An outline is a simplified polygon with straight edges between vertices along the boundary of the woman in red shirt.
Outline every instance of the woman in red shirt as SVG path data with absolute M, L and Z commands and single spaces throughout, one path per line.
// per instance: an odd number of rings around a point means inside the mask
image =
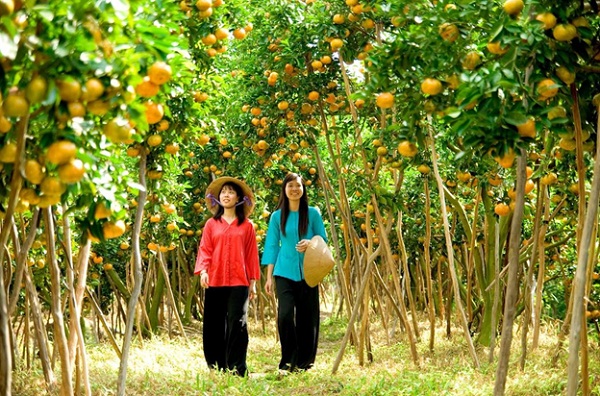
M 205 358 L 209 367 L 231 372 L 244 377 L 247 373 L 246 359 L 248 344 L 247 313 L 249 300 L 256 296 L 256 281 L 260 276 L 257 241 L 253 223 L 247 218 L 254 208 L 254 197 L 249 187 L 242 181 L 229 177 L 222 177 L 213 181 L 209 186 L 206 193 L 206 202 L 213 215 L 205 224 L 198 251 L 194 273 L 201 276 L 201 284 L 205 291 L 203 323 L 203 346 Z

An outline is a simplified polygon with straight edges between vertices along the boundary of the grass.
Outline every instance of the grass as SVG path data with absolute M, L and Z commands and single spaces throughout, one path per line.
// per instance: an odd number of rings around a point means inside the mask
M 476 396 L 493 394 L 497 356 L 493 364 L 488 363 L 489 350 L 481 347 L 477 351 L 480 367 L 475 368 L 461 331 L 455 328 L 450 338 L 446 338 L 443 326 L 438 325 L 434 351 L 428 351 L 429 332 L 427 323 L 421 322 L 421 339 L 418 344 L 419 368 L 413 363 L 409 347 L 403 333 L 396 331 L 394 335 L 386 335 L 380 323 L 372 323 L 371 330 L 373 361 L 360 365 L 354 347 L 349 344 L 336 374 L 332 374 L 332 368 L 340 347 L 347 323 L 341 319 L 323 318 L 322 323 L 319 350 L 315 367 L 307 372 L 282 376 L 278 375 L 279 346 L 276 336 L 274 321 L 268 322 L 265 332 L 260 324 L 251 320 L 248 360 L 251 377 L 243 378 L 209 371 L 204 360 L 199 323 L 188 333 L 188 339 L 159 336 L 143 341 L 136 339 L 130 352 L 126 395 L 131 396 L 176 395 L 180 396 L 195 395 L 382 395 L 447 395 Z M 566 386 L 566 350 L 554 368 L 549 361 L 556 347 L 556 328 L 548 325 L 544 330 L 539 349 L 529 353 L 525 371 L 519 370 L 520 348 L 520 333 L 515 334 L 505 395 L 559 395 L 564 393 Z M 92 392 L 96 396 L 116 395 L 119 360 L 113 350 L 105 343 L 87 346 Z M 17 370 L 13 377 L 13 394 L 27 396 L 46 394 L 41 371 L 37 368 L 27 371 Z M 593 394 L 599 394 L 600 390 L 598 345 L 590 345 L 590 369 Z

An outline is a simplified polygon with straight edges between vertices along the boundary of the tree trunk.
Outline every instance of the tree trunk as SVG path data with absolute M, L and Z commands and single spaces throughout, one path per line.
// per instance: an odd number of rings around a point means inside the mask
M 504 394 L 508 370 L 510 351 L 513 335 L 513 326 L 519 289 L 519 255 L 524 204 L 524 191 L 526 179 L 526 166 L 527 154 L 525 150 L 521 149 L 517 162 L 517 172 L 516 197 L 513 215 L 511 225 L 508 258 L 508 278 L 506 290 L 501 341 L 498 365 L 496 372 L 496 378 L 494 390 L 494 396 L 500 396 Z M 499 282 L 498 278 L 495 282 Z
M 597 109 L 598 115 L 597 136 L 595 160 L 593 172 L 592 186 L 588 205 L 578 250 L 578 254 L 577 267 L 574 280 L 573 303 L 569 340 L 568 374 L 567 391 L 568 396 L 576 395 L 577 393 L 579 378 L 579 350 L 581 341 L 582 321 L 584 314 L 584 296 L 586 280 L 586 273 L 589 257 L 589 248 L 592 238 L 594 225 L 597 213 L 600 194 L 600 105 Z M 581 201 L 585 199 L 584 196 L 580 196 Z M 584 381 L 589 380 L 585 376 Z
M 131 346 L 136 309 L 141 291 L 143 280 L 142 261 L 140 249 L 140 235 L 143 219 L 144 207 L 146 200 L 147 194 L 145 174 L 146 172 L 146 155 L 145 150 L 141 150 L 139 165 L 139 179 L 141 187 L 138 197 L 136 215 L 132 235 L 133 273 L 133 288 L 129 302 L 128 302 L 126 326 L 121 358 L 119 374 L 117 382 L 117 395 L 121 396 L 125 396 L 127 368 L 130 346 Z

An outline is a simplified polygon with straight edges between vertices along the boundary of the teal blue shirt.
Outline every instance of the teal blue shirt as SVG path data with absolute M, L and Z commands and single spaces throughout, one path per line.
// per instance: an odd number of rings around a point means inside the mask
M 310 239 L 316 235 L 320 235 L 327 243 L 327 239 L 323 221 L 319 210 L 315 207 L 308 207 L 308 226 L 306 235 L 299 236 L 298 229 L 299 213 L 290 210 L 286 224 L 286 235 L 284 236 L 280 229 L 281 210 L 277 210 L 271 215 L 267 232 L 263 255 L 261 261 L 262 265 L 274 264 L 273 275 L 287 278 L 294 281 L 299 281 L 304 279 L 303 265 L 304 253 L 301 253 L 296 250 L 296 244 L 302 239 Z

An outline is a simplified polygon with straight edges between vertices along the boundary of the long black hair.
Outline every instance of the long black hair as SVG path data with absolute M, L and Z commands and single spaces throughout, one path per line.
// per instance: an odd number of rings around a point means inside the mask
M 244 194 L 243 190 L 242 190 L 241 186 L 236 183 L 232 182 L 227 182 L 222 185 L 217 197 L 219 197 L 222 190 L 225 186 L 229 186 L 236 192 L 238 199 L 238 203 L 243 202 Z M 241 225 L 246 219 L 244 207 L 245 204 L 235 206 L 235 211 L 238 222 Z M 224 209 L 221 205 L 217 205 L 217 209 L 213 217 L 216 220 L 220 221 L 222 216 L 224 213 Z
M 302 178 L 298 173 L 289 172 L 283 180 L 282 188 L 276 209 L 281 209 L 281 215 L 280 224 L 281 232 L 285 237 L 285 228 L 290 211 L 289 204 L 289 200 L 286 194 L 286 187 L 289 182 L 299 179 L 303 188 L 303 193 L 300 199 L 299 208 L 299 212 L 298 233 L 300 237 L 306 234 L 308 229 L 308 199 L 306 189 Z

